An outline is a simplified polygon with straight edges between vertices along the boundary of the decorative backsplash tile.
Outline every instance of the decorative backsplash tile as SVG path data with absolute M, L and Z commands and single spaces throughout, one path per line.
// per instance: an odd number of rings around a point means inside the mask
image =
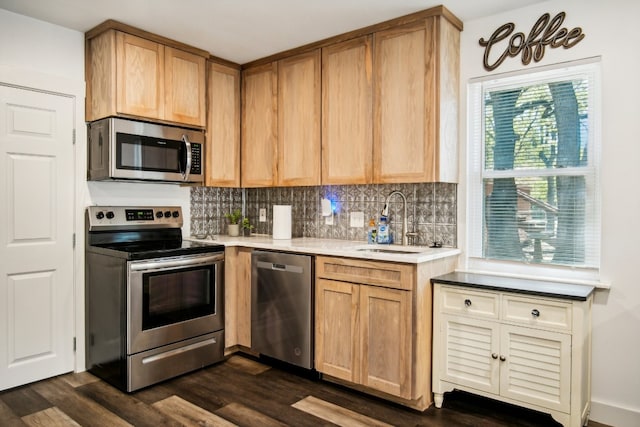
M 416 184 L 353 185 L 337 186 L 254 188 L 243 189 L 237 188 L 191 187 L 191 234 L 226 234 L 228 221 L 223 215 L 235 209 L 241 209 L 254 227 L 253 234 L 272 234 L 272 207 L 279 204 L 292 205 L 292 237 L 311 237 L 365 241 L 369 219 L 378 220 L 386 198 L 392 191 L 399 190 L 406 196 L 408 231 L 418 231 L 418 236 L 413 243 L 419 245 L 427 245 L 438 242 L 447 247 L 457 247 L 457 185 L 448 183 L 422 183 Z M 398 241 L 402 227 L 403 213 L 402 198 L 396 195 L 389 201 L 390 223 Z M 325 217 L 321 216 L 321 198 L 330 199 L 335 209 L 334 225 L 325 225 Z M 350 227 L 350 212 L 363 212 L 365 220 L 364 227 Z M 260 208 L 266 209 L 266 222 L 258 222 Z

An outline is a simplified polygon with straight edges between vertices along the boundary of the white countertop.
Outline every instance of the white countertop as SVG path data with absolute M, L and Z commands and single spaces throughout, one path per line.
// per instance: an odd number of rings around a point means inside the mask
M 185 237 L 185 239 L 199 241 L 222 244 L 226 246 L 238 246 L 259 249 L 275 250 L 316 255 L 324 255 L 397 262 L 417 264 L 457 255 L 461 253 L 460 249 L 454 248 L 432 248 L 424 246 L 411 246 L 368 244 L 362 241 L 355 241 L 331 239 L 309 238 L 293 238 L 289 240 L 275 240 L 267 235 L 253 235 L 249 237 L 233 237 L 221 234 L 214 239 L 198 239 L 194 237 Z M 386 252 L 375 252 L 381 250 Z

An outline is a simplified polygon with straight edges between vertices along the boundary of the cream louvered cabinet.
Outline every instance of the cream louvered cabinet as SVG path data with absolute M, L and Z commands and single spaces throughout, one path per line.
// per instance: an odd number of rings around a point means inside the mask
M 577 300 L 556 297 L 523 295 L 517 292 L 507 292 L 445 285 L 434 282 L 434 326 L 433 387 L 435 406 L 441 408 L 445 392 L 458 389 L 548 413 L 565 426 L 581 426 L 588 416 L 590 393 L 590 321 L 591 299 Z

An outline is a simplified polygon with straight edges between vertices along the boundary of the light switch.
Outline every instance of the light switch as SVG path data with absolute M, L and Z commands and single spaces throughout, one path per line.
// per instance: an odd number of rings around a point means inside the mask
M 364 227 L 364 213 L 362 212 L 351 212 L 350 215 L 350 227 L 356 228 L 360 228 Z
M 266 222 L 266 208 L 260 208 L 259 211 L 259 222 Z
M 327 217 L 332 215 L 334 213 L 333 212 L 330 199 L 323 198 L 321 201 L 321 208 L 322 216 L 323 216 Z

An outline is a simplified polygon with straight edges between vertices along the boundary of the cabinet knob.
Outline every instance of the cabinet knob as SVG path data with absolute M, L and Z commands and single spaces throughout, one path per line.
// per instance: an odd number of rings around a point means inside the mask
M 500 361 L 505 361 L 506 359 L 506 357 L 502 355 L 499 357 Z
M 491 356 L 493 359 L 498 359 L 498 354 L 494 353 L 492 353 Z
M 540 313 L 538 309 L 533 309 L 531 313 L 532 316 L 536 318 L 540 316 Z
M 471 300 L 469 299 L 465 299 L 464 303 L 466 307 L 470 307 L 472 304 Z

